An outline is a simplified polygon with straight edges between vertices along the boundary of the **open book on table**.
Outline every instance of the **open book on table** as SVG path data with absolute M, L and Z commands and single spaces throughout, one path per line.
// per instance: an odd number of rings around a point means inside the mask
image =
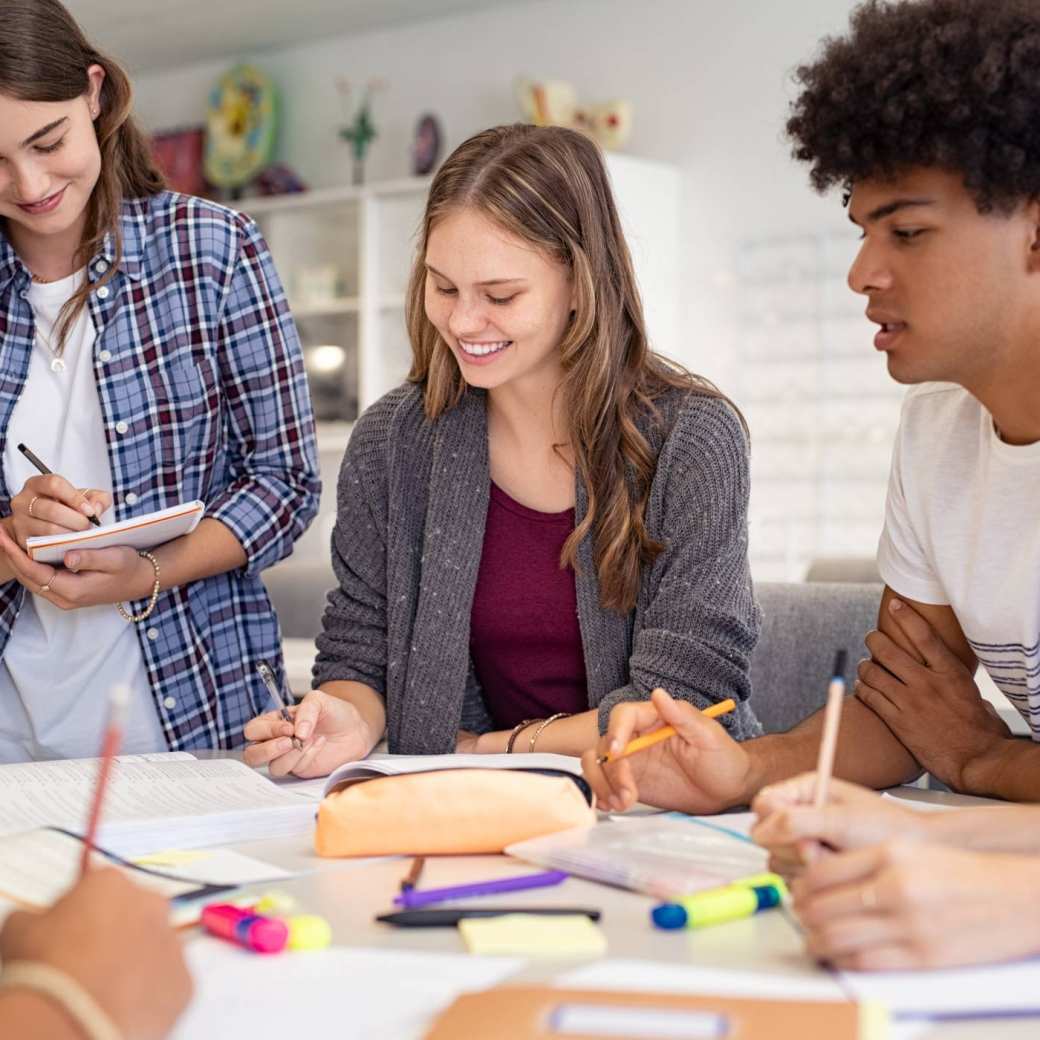
M 520 754 L 493 754 L 399 755 L 373 753 L 365 759 L 345 764 L 331 774 L 325 784 L 325 794 L 336 788 L 381 777 L 456 769 L 508 769 L 564 772 L 580 778 L 582 774 L 580 758 L 548 753 Z
M 235 759 L 198 760 L 183 752 L 117 757 L 113 763 L 97 845 L 111 852 L 129 858 L 171 848 L 190 849 L 245 841 L 308 834 L 314 826 L 315 801 L 276 784 Z M 97 758 L 0 765 L 0 843 L 13 834 L 45 827 L 57 827 L 78 835 L 84 832 L 98 767 Z

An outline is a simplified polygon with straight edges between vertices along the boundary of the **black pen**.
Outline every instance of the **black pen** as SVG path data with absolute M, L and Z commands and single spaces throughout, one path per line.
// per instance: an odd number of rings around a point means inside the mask
M 528 906 L 509 908 L 489 908 L 425 909 L 400 911 L 377 916 L 375 921 L 400 927 L 444 927 L 457 925 L 460 920 L 471 918 L 486 918 L 514 914 L 559 916 L 570 915 L 578 915 L 587 917 L 593 921 L 598 921 L 601 916 L 600 910 L 584 907 L 551 907 L 539 908 Z
M 53 471 L 46 466 L 24 443 L 18 443 L 17 448 L 38 471 L 43 475 L 53 475 Z M 94 526 L 98 527 L 102 526 L 100 521 L 96 515 L 88 515 L 87 518 Z

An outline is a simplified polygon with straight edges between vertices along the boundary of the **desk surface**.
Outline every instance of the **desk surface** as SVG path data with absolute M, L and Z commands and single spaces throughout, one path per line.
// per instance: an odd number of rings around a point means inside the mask
M 782 913 L 766 913 L 718 927 L 696 931 L 667 933 L 653 928 L 648 916 L 655 899 L 571 877 L 559 887 L 510 894 L 509 905 L 589 905 L 603 910 L 602 927 L 608 939 L 609 956 L 799 976 L 819 974 L 820 969 L 804 954 L 801 939 L 790 920 Z M 300 912 L 318 913 L 330 921 L 336 945 L 407 951 L 465 953 L 456 929 L 401 929 L 375 923 L 374 916 L 387 911 L 411 860 L 403 857 L 353 861 L 321 859 L 314 854 L 306 837 L 236 844 L 231 848 L 291 871 L 308 871 L 302 876 L 258 888 L 285 891 L 298 901 Z M 517 873 L 517 862 L 505 856 L 428 857 L 421 886 L 432 887 Z M 1036 1022 L 994 1022 L 937 1026 L 915 1035 L 930 1040 L 1001 1040 L 1036 1039 Z M 533 961 L 514 979 L 545 982 L 584 963 L 583 961 Z M 986 804 L 986 800 L 907 788 L 898 792 L 912 799 L 950 804 Z

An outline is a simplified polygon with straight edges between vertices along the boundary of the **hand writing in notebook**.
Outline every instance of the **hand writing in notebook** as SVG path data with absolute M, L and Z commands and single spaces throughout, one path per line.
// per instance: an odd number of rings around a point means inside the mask
M 66 554 L 64 567 L 32 561 L 21 547 L 14 542 L 0 524 L 0 548 L 16 579 L 30 592 L 47 600 L 62 609 L 69 609 L 143 599 L 150 597 L 154 582 L 154 572 L 150 563 L 127 546 L 93 550 L 76 550 Z
M 352 702 L 329 694 L 321 690 L 313 690 L 298 704 L 287 709 L 293 716 L 293 723 L 286 722 L 277 711 L 268 712 L 251 720 L 244 729 L 244 736 L 252 744 L 245 749 L 244 760 L 251 766 L 267 765 L 271 775 L 277 777 L 289 775 L 305 778 L 324 776 L 344 763 L 365 758 L 382 736 L 363 716 Z M 293 736 L 304 742 L 301 750 L 293 747 Z
M 90 526 L 89 516 L 99 517 L 113 506 L 111 495 L 101 490 L 76 488 L 69 481 L 57 474 L 33 476 L 26 481 L 21 490 L 11 500 L 11 532 L 18 545 L 25 549 L 27 537 L 62 534 L 88 530 Z

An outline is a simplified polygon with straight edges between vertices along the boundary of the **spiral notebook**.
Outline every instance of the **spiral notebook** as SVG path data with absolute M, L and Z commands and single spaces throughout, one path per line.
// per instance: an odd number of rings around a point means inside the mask
M 28 537 L 26 544 L 29 556 L 36 562 L 61 564 L 66 553 L 75 549 L 94 549 L 122 546 L 143 550 L 149 550 L 193 531 L 204 515 L 205 505 L 200 501 L 193 501 L 96 528 L 61 535 Z

